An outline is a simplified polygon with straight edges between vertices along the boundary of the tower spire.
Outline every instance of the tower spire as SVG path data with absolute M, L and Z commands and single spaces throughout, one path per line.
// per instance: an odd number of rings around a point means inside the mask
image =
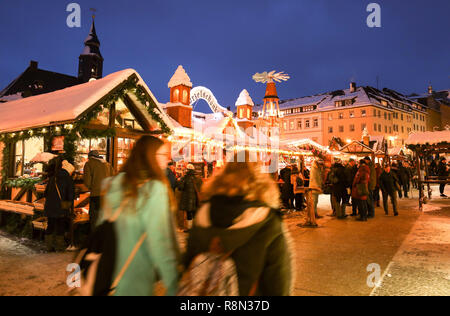
M 92 16 L 92 23 L 89 34 L 84 41 L 84 48 L 79 58 L 79 64 L 78 77 L 81 82 L 86 82 L 93 78 L 98 79 L 102 77 L 103 62 L 104 60 L 100 52 L 100 42 L 97 35 L 95 25 L 95 9 L 90 9 L 94 12 Z

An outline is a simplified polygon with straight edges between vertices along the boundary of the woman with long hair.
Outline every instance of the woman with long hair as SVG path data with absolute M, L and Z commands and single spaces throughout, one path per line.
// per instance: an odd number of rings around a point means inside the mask
M 234 262 L 238 279 L 239 295 L 244 296 L 252 295 L 273 296 L 289 295 L 291 293 L 292 277 L 291 253 L 288 248 L 288 239 L 282 221 L 280 213 L 280 195 L 277 185 L 269 175 L 261 172 L 261 165 L 249 161 L 247 152 L 245 162 L 237 162 L 237 154 L 233 162 L 227 163 L 221 172 L 204 185 L 202 192 L 202 197 L 206 202 L 198 211 L 194 221 L 194 226 L 190 233 L 184 263 L 188 267 L 196 256 L 209 250 L 212 245 L 219 240 L 222 251 L 230 255 Z
M 147 234 L 142 245 L 139 249 L 115 290 L 115 296 L 145 296 L 154 295 L 154 286 L 159 276 L 167 290 L 166 295 L 176 295 L 179 274 L 177 269 L 179 256 L 179 252 L 175 234 L 172 212 L 176 207 L 172 192 L 164 172 L 169 162 L 170 150 L 169 145 L 158 138 L 150 136 L 144 136 L 137 141 L 120 173 L 107 184 L 108 188 L 103 203 L 99 223 L 114 215 L 120 208 L 121 212 L 115 223 L 117 235 L 117 253 L 113 278 L 115 279 L 129 258 L 131 253 L 141 238 Z

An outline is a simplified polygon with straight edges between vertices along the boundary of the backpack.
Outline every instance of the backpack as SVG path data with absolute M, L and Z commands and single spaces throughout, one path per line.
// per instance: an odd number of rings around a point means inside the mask
M 184 274 L 180 282 L 179 287 L 178 296 L 239 296 L 239 292 L 238 279 L 234 260 L 231 257 L 232 252 L 225 254 L 220 250 L 220 239 L 217 237 L 211 241 L 210 251 L 205 253 L 200 254 L 194 258 L 188 269 Z
M 121 204 L 114 215 L 97 227 L 89 239 L 86 247 L 79 252 L 76 261 L 80 267 L 81 273 L 80 277 L 81 287 L 72 289 L 71 294 L 74 296 L 109 296 L 113 295 L 117 286 L 142 245 L 147 237 L 146 233 L 142 234 L 138 242 L 135 246 L 126 262 L 114 280 L 113 275 L 115 269 L 117 242 L 117 233 L 114 223 L 120 215 L 127 202 L 126 198 Z

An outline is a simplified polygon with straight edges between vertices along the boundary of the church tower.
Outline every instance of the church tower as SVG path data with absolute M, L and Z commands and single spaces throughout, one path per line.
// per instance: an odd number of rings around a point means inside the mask
M 192 107 L 190 104 L 190 95 L 191 89 L 193 85 L 189 77 L 184 68 L 180 64 L 168 84 L 168 88 L 170 89 L 170 101 L 171 105 L 167 107 L 167 114 L 170 116 L 183 126 L 183 127 L 192 128 Z
M 254 104 L 251 97 L 246 89 L 244 89 L 240 94 L 235 104 L 235 105 L 237 109 L 237 115 L 238 125 L 244 129 L 245 130 L 246 130 L 254 125 L 253 120 L 253 110 Z
M 92 25 L 88 36 L 84 42 L 85 46 L 82 53 L 79 57 L 79 61 L 78 78 L 82 83 L 87 82 L 92 78 L 98 79 L 102 78 L 103 64 L 104 60 L 100 52 L 100 42 L 97 36 L 95 26 L 94 17 L 93 15 Z

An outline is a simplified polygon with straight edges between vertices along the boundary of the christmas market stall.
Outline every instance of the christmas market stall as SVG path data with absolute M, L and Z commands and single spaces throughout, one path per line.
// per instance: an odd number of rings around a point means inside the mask
M 135 141 L 144 134 L 169 135 L 173 130 L 172 124 L 152 93 L 137 72 L 131 69 L 126 69 L 112 74 L 100 79 L 53 92 L 0 104 L 1 184 L 2 199 L 0 203 L 0 210 L 2 214 L 2 224 L 18 226 L 17 219 L 11 224 L 7 214 L 18 214 L 20 219 L 28 222 L 41 219 L 44 201 L 42 192 L 45 188 L 45 166 L 49 159 L 57 155 L 67 160 L 77 168 L 75 174 L 77 199 L 74 205 L 77 222 L 85 222 L 89 220 L 88 212 L 89 194 L 82 184 L 84 166 L 90 151 L 97 150 L 117 171 L 123 165 Z M 45 228 L 44 224 L 36 225 Z
M 406 142 L 407 148 L 413 151 L 417 169 L 418 171 L 419 201 L 419 208 L 421 212 L 423 210 L 423 206 L 427 201 L 424 191 L 424 185 L 426 184 L 428 188 L 428 199 L 431 199 L 432 195 L 432 190 L 430 189 L 430 185 L 435 184 L 450 184 L 450 179 L 441 177 L 433 177 L 428 169 L 428 164 L 427 162 L 435 156 L 443 155 L 444 156 L 450 154 L 450 130 L 446 130 L 444 131 L 414 133 L 410 134 Z

